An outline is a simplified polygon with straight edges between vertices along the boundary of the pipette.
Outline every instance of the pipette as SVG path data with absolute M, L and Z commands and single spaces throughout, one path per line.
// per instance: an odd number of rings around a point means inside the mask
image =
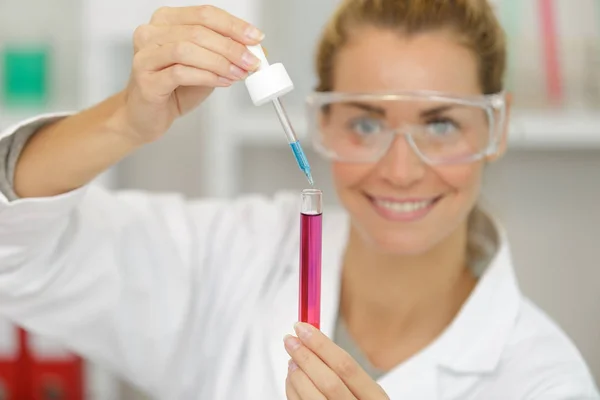
M 246 86 L 253 102 L 257 106 L 272 102 L 277 115 L 293 153 L 297 163 L 309 182 L 311 186 L 315 186 L 311 173 L 310 166 L 287 114 L 280 99 L 280 97 L 288 93 L 295 88 L 283 64 L 279 63 L 270 65 L 268 61 L 261 45 L 246 46 L 254 55 L 260 59 L 261 63 L 257 71 L 251 74 L 245 81 Z

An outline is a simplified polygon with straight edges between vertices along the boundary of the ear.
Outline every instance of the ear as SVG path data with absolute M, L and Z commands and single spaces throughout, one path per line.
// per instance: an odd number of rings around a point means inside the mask
M 505 97 L 505 114 L 502 129 L 501 135 L 499 140 L 499 144 L 496 153 L 492 154 L 487 157 L 488 162 L 494 162 L 498 160 L 503 157 L 506 152 L 508 145 L 509 131 L 511 112 L 512 107 L 513 97 L 511 93 L 507 93 Z

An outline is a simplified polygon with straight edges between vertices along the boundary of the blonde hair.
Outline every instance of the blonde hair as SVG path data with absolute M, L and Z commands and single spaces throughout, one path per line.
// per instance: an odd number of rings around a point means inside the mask
M 333 77 L 336 55 L 351 38 L 352 32 L 362 27 L 372 27 L 395 30 L 404 35 L 412 35 L 429 31 L 449 29 L 463 45 L 472 50 L 479 62 L 479 80 L 483 93 L 487 94 L 499 92 L 503 89 L 503 81 L 506 65 L 506 48 L 504 32 L 487 0 L 344 0 L 325 28 L 318 47 L 316 65 L 319 81 L 316 91 L 333 91 Z

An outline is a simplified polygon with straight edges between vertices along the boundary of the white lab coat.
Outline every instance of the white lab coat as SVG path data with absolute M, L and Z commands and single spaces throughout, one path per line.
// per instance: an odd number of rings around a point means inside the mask
M 297 193 L 279 195 L 272 199 L 252 195 L 234 201 L 206 200 L 187 202 L 178 195 L 154 195 L 136 192 L 111 193 L 90 185 L 64 195 L 49 198 L 0 201 L 0 313 L 37 332 L 62 341 L 80 353 L 112 369 L 160 399 L 260 400 L 285 399 L 284 385 L 288 359 L 282 340 L 297 318 L 299 206 Z M 496 224 L 501 240 L 500 249 L 452 325 L 431 345 L 378 380 L 393 400 L 445 399 L 518 400 L 599 399 L 588 370 L 576 348 L 550 319 L 521 295 L 516 282 L 506 237 Z M 348 230 L 348 220 L 342 211 L 325 210 L 323 233 L 322 331 L 331 336 L 338 309 L 340 262 Z

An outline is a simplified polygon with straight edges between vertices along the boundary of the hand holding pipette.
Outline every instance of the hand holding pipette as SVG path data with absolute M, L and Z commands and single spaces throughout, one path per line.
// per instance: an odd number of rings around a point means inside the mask
M 305 175 L 312 187 L 314 183 L 311 173 L 310 167 L 299 141 L 279 97 L 293 90 L 294 86 L 284 66 L 280 63 L 270 65 L 263 50 L 261 45 L 247 46 L 247 48 L 262 61 L 257 71 L 252 74 L 245 80 L 246 86 L 255 105 L 259 106 L 269 102 L 273 103 L 277 115 L 292 151 L 299 167 Z

